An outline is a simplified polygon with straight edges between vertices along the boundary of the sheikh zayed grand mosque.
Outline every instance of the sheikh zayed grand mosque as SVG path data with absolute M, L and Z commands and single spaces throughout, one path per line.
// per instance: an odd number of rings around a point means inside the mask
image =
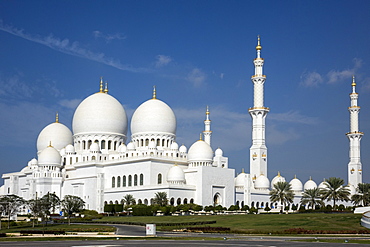
M 108 93 L 101 79 L 99 91 L 89 96 L 80 103 L 73 116 L 72 131 L 60 122 L 57 114 L 55 122 L 42 129 L 37 139 L 37 158 L 32 158 L 21 171 L 3 174 L 4 184 L 0 189 L 1 195 L 14 194 L 20 196 L 27 200 L 42 196 L 50 192 L 62 198 L 66 195 L 80 196 L 85 202 L 85 208 L 103 212 L 104 204 L 119 203 L 126 194 L 133 195 L 137 203 L 152 204 L 156 192 L 166 192 L 170 205 L 193 203 L 205 206 L 212 205 L 221 205 L 227 207 L 234 205 L 247 205 L 261 208 L 272 205 L 269 199 L 271 187 L 279 181 L 285 181 L 284 177 L 279 174 L 270 181 L 267 177 L 267 169 L 268 155 L 265 138 L 265 120 L 269 110 L 264 104 L 264 85 L 267 77 L 263 74 L 264 59 L 260 57 L 262 48 L 259 37 L 254 62 L 255 72 L 251 79 L 254 85 L 254 106 L 248 109 L 252 120 L 252 144 L 250 148 L 250 174 L 242 172 L 235 177 L 235 172 L 221 148 L 211 149 L 211 124 L 209 108 L 205 111 L 204 129 L 203 134 L 189 148 L 176 142 L 176 117 L 171 107 L 158 98 L 154 88 L 152 98 L 141 104 L 133 114 L 130 125 L 132 136 L 127 143 L 128 120 L 125 110 L 120 102 Z M 359 110 L 355 79 L 353 78 L 350 96 L 350 132 L 346 134 L 349 140 L 348 180 L 351 193 L 355 193 L 355 186 L 362 181 L 362 168 L 360 156 L 360 141 L 363 133 L 359 131 Z M 298 178 L 294 178 L 289 182 L 295 195 L 294 203 L 299 204 L 303 190 L 324 186 L 322 182 L 318 186 L 311 178 L 303 184 Z

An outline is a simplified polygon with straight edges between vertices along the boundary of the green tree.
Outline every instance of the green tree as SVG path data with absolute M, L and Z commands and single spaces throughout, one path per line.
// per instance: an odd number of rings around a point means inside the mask
M 358 205 L 367 206 L 370 204 L 370 184 L 368 183 L 359 183 L 357 188 L 356 189 L 356 194 L 354 195 L 352 195 L 351 200 L 354 204 L 354 205 Z
M 301 204 L 306 205 L 312 209 L 314 209 L 316 205 L 323 206 L 325 205 L 322 199 L 322 192 L 320 188 L 315 188 L 311 189 L 307 189 L 303 192 L 301 200 Z
M 55 213 L 55 209 L 60 205 L 61 201 L 59 197 L 54 193 L 51 193 L 49 192 L 41 198 L 42 202 L 44 203 L 47 208 L 47 214 L 50 214 Z
M 18 209 L 26 203 L 24 199 L 23 198 L 13 194 L 11 195 L 4 195 L 0 197 L 0 202 L 2 210 L 1 214 L 2 213 L 4 212 L 7 214 L 8 218 L 8 228 L 10 228 L 10 219 L 11 215 L 13 215 L 17 213 Z M 1 223 L 0 221 L 0 225 L 1 227 Z
M 67 213 L 68 219 L 68 223 L 70 226 L 70 218 L 73 213 L 76 213 L 82 210 L 85 204 L 85 203 L 80 197 L 71 195 L 66 195 L 61 202 L 62 207 L 65 213 Z
M 135 205 L 136 203 L 136 201 L 133 195 L 131 194 L 126 194 L 123 198 L 123 200 L 122 198 L 123 204 L 124 204 L 126 209 L 130 207 L 131 205 Z
M 322 189 L 322 198 L 325 200 L 329 201 L 333 200 L 333 208 L 335 211 L 336 207 L 336 203 L 338 200 L 343 201 L 349 201 L 350 192 L 348 186 L 343 186 L 344 184 L 344 180 L 340 178 L 335 177 L 331 177 L 324 182 L 325 188 Z
M 154 204 L 156 204 L 160 206 L 166 206 L 168 203 L 167 193 L 165 192 L 158 192 L 155 194 L 154 201 L 153 199 Z
M 278 182 L 273 185 L 273 189 L 270 192 L 270 201 L 273 202 L 281 202 L 279 203 L 283 206 L 281 211 L 286 208 L 285 207 L 286 203 L 291 203 L 293 202 L 294 194 L 291 188 L 291 185 L 287 182 Z

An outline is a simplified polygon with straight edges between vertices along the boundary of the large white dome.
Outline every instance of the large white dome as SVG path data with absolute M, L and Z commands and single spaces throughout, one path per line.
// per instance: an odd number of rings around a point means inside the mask
M 168 105 L 162 101 L 157 99 L 150 99 L 139 106 L 134 113 L 132 117 L 131 124 L 131 129 L 132 135 L 143 133 L 166 133 L 176 135 L 176 118 L 174 113 Z
M 289 184 L 290 184 L 293 191 L 302 191 L 303 187 L 303 185 L 301 181 L 295 177 L 295 178 L 292 179 Z
M 58 150 L 60 150 L 69 144 L 71 144 L 73 140 L 72 137 L 72 133 L 69 129 L 69 128 L 62 124 L 58 122 L 54 122 L 46 126 L 40 133 L 37 139 L 37 148 L 38 152 L 40 152 L 51 144 L 54 147 Z
M 56 166 L 60 166 L 61 164 L 61 157 L 59 153 L 54 147 L 50 146 L 48 146 L 48 147 L 41 151 L 41 152 L 38 157 L 38 165 L 43 166 L 49 166 L 51 165 Z
M 193 144 L 189 149 L 188 154 L 188 159 L 190 162 L 193 161 L 206 161 L 211 162 L 213 159 L 213 153 L 212 149 L 209 144 L 202 140 L 199 140 Z
M 268 178 L 262 174 L 255 180 L 254 188 L 255 187 L 257 189 L 261 189 L 265 190 L 268 189 L 270 184 Z
M 271 187 L 274 188 L 274 184 L 276 184 L 278 182 L 286 182 L 285 178 L 280 175 L 280 172 L 278 172 L 278 175 L 273 178 L 271 182 Z
M 317 188 L 317 184 L 310 178 L 304 185 L 304 190 Z
M 80 134 L 99 133 L 116 134 L 125 135 L 126 137 L 127 131 L 127 126 L 128 124 L 126 112 L 120 102 L 113 97 L 106 93 L 99 92 L 92 95 L 88 97 L 80 103 L 76 110 L 74 114 L 72 126 L 74 135 Z

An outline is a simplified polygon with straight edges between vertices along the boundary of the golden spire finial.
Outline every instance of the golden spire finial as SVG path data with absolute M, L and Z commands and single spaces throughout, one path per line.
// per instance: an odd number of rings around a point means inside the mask
M 202 133 L 200 133 L 200 139 L 199 139 L 201 142 L 202 138 Z
M 106 82 L 105 85 L 104 93 L 106 93 L 107 95 L 108 91 L 108 82 Z
M 50 142 L 49 140 L 49 146 L 47 147 L 53 147 L 52 144 L 51 140 Z
M 310 176 L 309 180 L 312 180 L 312 177 Z
M 153 89 L 153 99 L 156 99 L 156 87 L 154 84 Z
M 103 92 L 103 79 L 102 78 L 104 77 L 101 77 L 100 84 L 100 92 Z
M 280 171 L 278 171 L 278 177 L 282 176 L 280 175 Z
M 57 111 L 56 114 L 56 118 L 55 122 L 58 123 L 59 123 L 59 116 Z
M 297 178 L 295 173 L 294 179 L 298 179 Z
M 244 168 L 242 168 L 242 173 L 246 173 L 244 171 Z
M 262 46 L 260 44 L 260 35 L 258 35 L 258 43 L 256 47 L 256 50 L 261 50 L 262 48 Z
M 356 86 L 355 77 L 353 74 L 352 79 L 352 85 L 353 87 Z

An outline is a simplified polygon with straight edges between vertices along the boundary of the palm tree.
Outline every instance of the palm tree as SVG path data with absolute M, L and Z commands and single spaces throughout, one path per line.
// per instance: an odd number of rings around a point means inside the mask
M 130 194 L 126 194 L 123 198 L 122 200 L 124 205 L 125 203 L 127 208 L 128 207 L 135 204 L 136 202 L 134 197 L 132 197 L 134 196 Z
M 368 183 L 359 183 L 357 188 L 356 190 L 356 194 L 351 197 L 351 201 L 356 205 L 368 206 L 370 203 L 370 184 Z
M 282 212 L 285 207 L 286 203 L 291 203 L 293 202 L 294 194 L 291 188 L 291 185 L 287 182 L 278 182 L 273 185 L 273 189 L 270 192 L 270 201 L 273 202 L 280 202 L 280 203 L 283 207 Z
M 325 205 L 321 198 L 322 192 L 320 188 L 314 188 L 312 189 L 307 189 L 303 192 L 301 200 L 301 204 L 306 205 L 312 208 L 313 210 L 316 205 L 324 206 Z
M 341 201 L 349 201 L 350 191 L 348 187 L 349 186 L 343 186 L 344 182 L 344 180 L 340 178 L 335 177 L 331 177 L 324 182 L 325 188 L 322 189 L 322 198 L 327 200 L 328 201 L 332 200 L 333 202 L 333 208 L 335 209 L 336 205 L 336 201 L 340 200 Z
M 160 206 L 166 206 L 168 204 L 167 193 L 165 192 L 157 192 L 155 195 L 154 200 L 154 204 L 158 204 Z

